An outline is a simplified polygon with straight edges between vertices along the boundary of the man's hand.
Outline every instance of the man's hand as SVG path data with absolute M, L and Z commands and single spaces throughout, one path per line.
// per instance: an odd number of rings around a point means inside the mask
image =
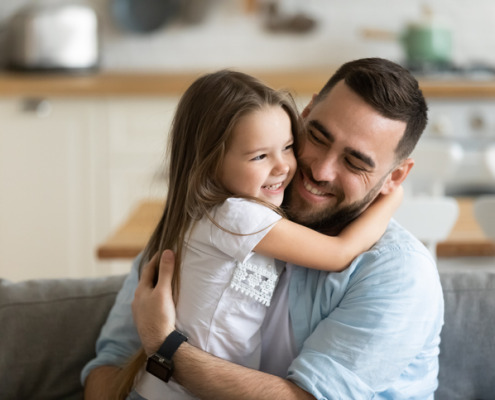
M 144 266 L 140 280 L 135 292 L 135 296 L 132 305 L 132 310 L 135 323 L 143 347 L 147 355 L 150 356 L 156 352 L 169 334 L 175 329 L 175 306 L 172 295 L 172 288 L 171 284 L 174 267 L 174 253 L 170 250 L 165 250 L 159 258 L 158 253 Z M 158 267 L 158 280 L 155 287 L 153 281 Z M 159 259 L 159 267 L 156 265 Z

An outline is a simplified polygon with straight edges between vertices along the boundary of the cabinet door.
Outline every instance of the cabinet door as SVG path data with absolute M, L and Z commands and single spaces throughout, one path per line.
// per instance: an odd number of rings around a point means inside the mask
M 92 185 L 94 173 L 94 162 L 90 155 L 92 124 L 92 113 L 88 102 L 72 100 L 44 100 L 44 104 L 31 99 L 0 99 L 0 116 L 2 123 L 0 130 L 0 277 L 15 280 L 28 278 L 73 277 L 90 274 L 95 267 L 94 246 L 92 239 L 94 232 L 91 222 L 94 189 Z
M 129 99 L 114 98 L 108 99 L 109 169 L 110 223 L 114 230 L 138 203 L 144 199 L 157 198 L 161 199 L 165 197 L 167 191 L 166 170 L 167 166 L 166 151 L 170 127 L 178 100 L 176 97 L 163 97 L 157 98 L 138 97 Z

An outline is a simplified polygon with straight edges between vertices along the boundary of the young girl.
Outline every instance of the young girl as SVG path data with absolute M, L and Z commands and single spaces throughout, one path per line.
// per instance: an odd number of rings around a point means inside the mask
M 373 245 L 383 233 L 401 198 L 400 194 L 382 197 L 336 237 L 323 235 L 283 218 L 278 207 L 282 204 L 284 190 L 294 175 L 296 164 L 293 149 L 299 134 L 300 121 L 292 100 L 288 94 L 270 89 L 252 77 L 238 72 L 221 71 L 201 77 L 192 84 L 180 100 L 172 127 L 170 149 L 169 189 L 164 213 L 143 254 L 141 265 L 149 261 L 154 254 L 168 248 L 176 249 L 176 259 L 173 286 L 177 310 L 177 329 L 187 335 L 190 343 L 218 356 L 252 368 L 259 368 L 261 342 L 260 329 L 280 272 L 275 266 L 276 259 L 327 271 L 341 271 L 359 254 Z M 193 397 L 172 379 L 167 384 L 143 370 L 147 355 L 142 352 L 124 370 L 120 395 L 125 397 L 134 383 L 134 393 L 148 399 L 184 399 Z

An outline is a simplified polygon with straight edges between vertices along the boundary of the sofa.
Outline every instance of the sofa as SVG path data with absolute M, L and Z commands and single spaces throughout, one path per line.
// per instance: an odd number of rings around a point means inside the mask
M 0 400 L 49 399 L 75 400 L 83 398 L 83 391 L 79 379 L 80 372 L 85 363 L 94 356 L 96 339 L 125 276 L 110 276 L 105 278 L 79 279 L 37 280 L 14 283 L 0 279 L 0 319 L 2 327 L 0 331 L 0 378 Z M 480 258 L 441 260 L 438 265 L 445 297 L 445 319 L 440 350 L 439 387 L 434 397 L 439 400 L 495 399 L 495 258 L 482 257 Z

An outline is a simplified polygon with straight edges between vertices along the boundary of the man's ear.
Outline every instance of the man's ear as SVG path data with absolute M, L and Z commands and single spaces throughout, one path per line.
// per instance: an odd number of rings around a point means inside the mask
M 394 190 L 401 185 L 408 175 L 411 169 L 414 165 L 414 161 L 412 158 L 408 158 L 403 161 L 391 172 L 389 177 L 382 188 L 381 193 L 384 194 L 388 194 Z
M 309 113 L 311 110 L 313 106 L 315 99 L 317 96 L 317 94 L 313 94 L 312 97 L 312 98 L 309 103 L 303 110 L 301 114 L 302 117 L 305 118 L 309 115 Z

